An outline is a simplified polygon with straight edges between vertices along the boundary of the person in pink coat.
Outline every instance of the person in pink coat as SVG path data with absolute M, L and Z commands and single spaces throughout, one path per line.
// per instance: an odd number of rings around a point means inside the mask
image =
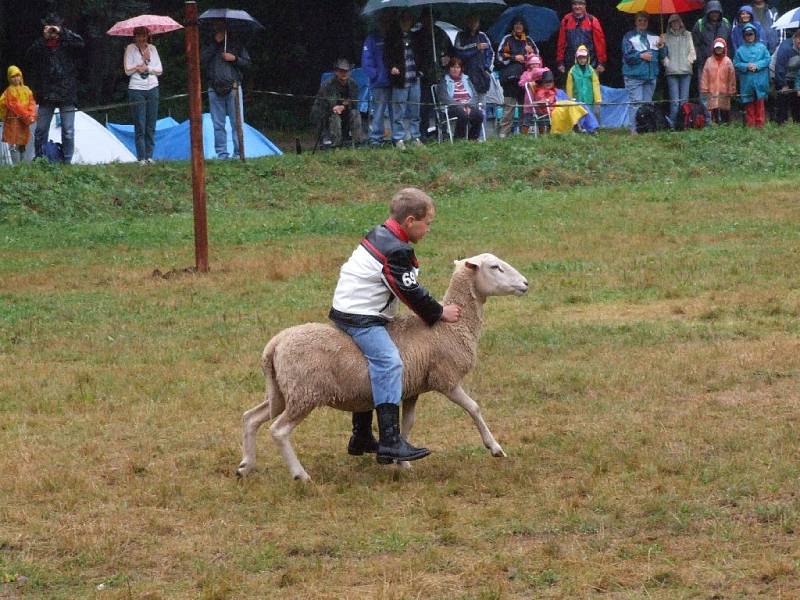
M 730 123 L 731 97 L 736 94 L 736 72 L 732 61 L 727 55 L 727 42 L 721 37 L 715 39 L 713 47 L 713 54 L 707 59 L 702 72 L 700 87 L 701 95 L 707 99 L 707 105 L 714 123 Z

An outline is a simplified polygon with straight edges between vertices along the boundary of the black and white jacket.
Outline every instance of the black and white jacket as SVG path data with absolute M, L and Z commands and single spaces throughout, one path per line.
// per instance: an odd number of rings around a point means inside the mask
M 342 267 L 329 316 L 333 321 L 345 325 L 359 327 L 384 325 L 397 314 L 398 300 L 404 303 L 430 326 L 441 318 L 443 308 L 417 280 L 419 268 L 415 254 L 406 234 L 395 220 L 390 219 L 369 232 Z

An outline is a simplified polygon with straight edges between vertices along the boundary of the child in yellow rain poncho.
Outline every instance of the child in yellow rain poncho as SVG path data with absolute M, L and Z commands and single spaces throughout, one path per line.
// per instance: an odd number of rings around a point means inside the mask
M 10 145 L 12 150 L 20 153 L 15 161 L 16 163 L 25 151 L 25 147 L 30 139 L 30 125 L 36 121 L 36 106 L 32 91 L 24 85 L 21 70 L 13 65 L 8 68 L 7 75 L 9 85 L 0 97 L 0 118 L 3 122 L 3 130 L 2 141 Z M 14 158 L 15 152 L 12 152 L 12 158 Z

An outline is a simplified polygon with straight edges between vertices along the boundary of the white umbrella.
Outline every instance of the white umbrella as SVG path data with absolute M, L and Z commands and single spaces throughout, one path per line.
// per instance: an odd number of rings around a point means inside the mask
M 461 30 L 456 26 L 450 23 L 444 21 L 436 20 L 435 25 L 445 32 L 453 45 L 455 45 L 455 40 L 457 35 Z
M 800 8 L 795 8 L 784 14 L 775 21 L 772 26 L 774 28 L 780 30 L 792 29 L 800 27 Z

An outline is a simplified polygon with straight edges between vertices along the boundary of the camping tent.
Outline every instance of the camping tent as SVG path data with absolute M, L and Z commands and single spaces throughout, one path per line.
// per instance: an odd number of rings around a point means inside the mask
M 178 124 L 174 119 L 168 117 L 157 122 L 155 138 L 154 159 L 159 160 L 189 160 L 191 156 L 190 135 L 190 125 L 188 120 Z M 263 156 L 282 155 L 281 150 L 259 131 L 243 122 L 245 156 L 250 158 Z M 214 149 L 214 134 L 213 125 L 210 114 L 204 112 L 202 122 L 204 155 L 206 159 L 216 158 L 216 153 Z M 133 129 L 133 125 L 126 125 L 109 123 L 107 127 L 127 148 L 135 148 Z M 229 154 L 233 154 L 233 145 L 231 133 L 230 121 L 226 119 L 226 128 Z
M 86 113 L 78 110 L 75 114 L 75 146 L 72 164 L 99 164 L 115 162 L 136 162 L 136 157 L 133 153 L 100 123 Z M 58 143 L 61 142 L 61 120 L 57 111 L 51 122 L 48 139 Z M 33 138 L 35 125 L 31 125 L 31 142 L 27 146 L 24 160 L 32 160 L 34 156 L 34 147 Z

